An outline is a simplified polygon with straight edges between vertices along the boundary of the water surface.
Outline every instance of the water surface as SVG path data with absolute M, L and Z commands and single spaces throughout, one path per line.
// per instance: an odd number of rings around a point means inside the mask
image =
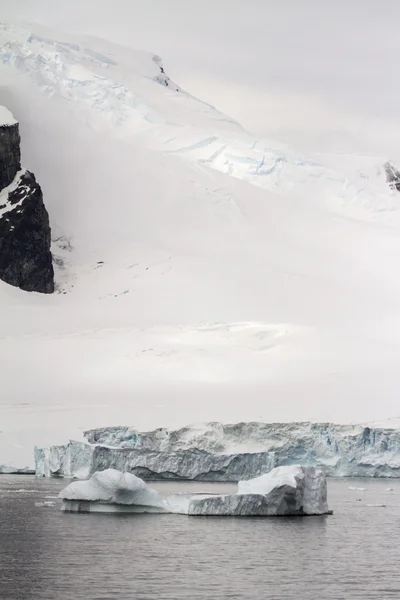
M 370 600 L 400 599 L 400 481 L 361 479 L 329 480 L 329 506 L 336 512 L 328 517 L 264 518 L 190 517 L 178 515 L 122 515 L 62 513 L 56 495 L 66 484 L 66 480 L 47 480 L 26 476 L 0 476 L 0 600 L 214 600 L 225 599 L 256 600 Z M 235 487 L 227 484 L 182 483 L 152 483 L 164 494 L 180 491 L 230 491 Z M 55 506 L 43 506 L 42 502 L 55 502 Z M 349 486 L 366 490 L 350 490 Z

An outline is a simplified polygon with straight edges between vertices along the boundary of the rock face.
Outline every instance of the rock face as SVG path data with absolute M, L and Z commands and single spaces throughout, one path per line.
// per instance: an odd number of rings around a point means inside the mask
M 328 514 L 326 478 L 323 472 L 312 467 L 295 466 L 275 468 L 271 472 L 250 481 L 239 482 L 237 495 L 213 496 L 190 500 L 188 514 L 194 516 L 288 516 L 319 515 Z
M 113 427 L 88 431 L 85 436 L 89 443 L 71 441 L 68 445 L 34 449 L 37 475 L 85 478 L 97 471 L 112 468 L 133 473 L 146 479 L 184 479 L 208 481 L 237 481 L 257 477 L 279 466 L 300 464 L 321 468 L 328 476 L 371 477 L 400 477 L 400 431 L 395 429 L 376 429 L 363 426 L 344 426 L 322 423 L 281 423 L 272 424 L 255 422 L 226 425 L 219 423 L 207 423 L 175 430 L 161 429 L 143 433 L 128 427 Z
M 51 233 L 48 214 L 44 205 L 42 191 L 33 174 L 20 168 L 20 140 L 18 124 L 4 124 L 0 122 L 0 279 L 23 290 L 50 293 L 54 292 L 54 273 L 50 248 L 51 244 Z
M 20 142 L 19 128 L 18 123 L 10 123 L 9 119 L 6 124 L 2 124 L 0 119 L 0 191 L 7 187 L 12 183 L 21 167 Z
M 389 185 L 390 189 L 396 190 L 400 192 L 400 171 L 393 166 L 393 165 L 388 162 L 384 164 L 384 167 L 386 175 L 386 180 Z

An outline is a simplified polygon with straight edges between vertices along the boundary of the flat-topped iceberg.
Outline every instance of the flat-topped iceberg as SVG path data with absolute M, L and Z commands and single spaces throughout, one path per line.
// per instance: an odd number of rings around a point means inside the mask
M 322 471 L 312 467 L 294 466 L 275 468 L 269 473 L 252 480 L 239 482 L 237 494 L 227 495 L 206 495 L 174 494 L 162 499 L 159 493 L 150 487 L 142 480 L 134 475 L 111 469 L 95 473 L 89 480 L 73 482 L 60 492 L 59 496 L 63 501 L 62 510 L 69 512 L 120 512 L 143 513 L 164 513 L 185 514 L 191 516 L 283 516 L 318 515 L 328 514 L 326 478 Z
M 322 471 L 313 467 L 295 466 L 287 466 L 274 469 L 270 472 L 255 479 L 239 482 L 237 494 L 212 496 L 191 499 L 188 508 L 188 514 L 194 516 L 293 516 L 329 514 L 327 499 L 327 490 L 326 477 Z
M 152 489 L 141 479 L 130 473 L 122 473 L 112 468 L 101 472 L 96 472 L 89 480 L 73 482 L 60 492 L 59 496 L 63 501 L 62 510 L 70 512 L 165 512 L 163 501 L 157 491 Z
M 85 433 L 86 442 L 71 441 L 68 445 L 35 449 L 36 475 L 86 478 L 95 472 L 110 468 L 131 472 L 147 480 L 168 479 L 187 479 L 201 481 L 237 481 L 253 478 L 268 472 L 275 467 L 300 464 L 320 468 L 329 476 L 368 477 L 400 477 L 400 430 L 368 427 L 361 425 L 338 425 L 326 423 L 270 423 L 251 422 L 226 425 L 219 423 L 205 423 L 184 427 L 178 430 L 162 428 L 147 432 L 141 432 L 130 427 L 114 427 L 92 430 Z

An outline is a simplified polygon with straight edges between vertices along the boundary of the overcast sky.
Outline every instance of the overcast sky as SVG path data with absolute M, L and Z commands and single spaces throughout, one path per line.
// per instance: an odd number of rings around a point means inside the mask
M 400 19 L 400 1 L 393 0 L 274 0 L 0 0 L 0 15 L 19 12 L 19 17 L 98 35 L 137 48 L 143 48 L 159 54 L 163 57 L 167 72 L 184 87 L 239 119 L 248 127 L 262 134 L 280 132 L 285 138 L 285 130 L 304 129 L 307 121 L 310 139 L 317 134 L 336 136 L 335 131 L 340 130 L 339 140 L 350 139 L 365 130 L 365 144 L 369 135 L 366 130 L 382 132 L 388 146 L 396 147 L 400 108 L 400 86 L 397 70 L 400 45 L 398 26 Z

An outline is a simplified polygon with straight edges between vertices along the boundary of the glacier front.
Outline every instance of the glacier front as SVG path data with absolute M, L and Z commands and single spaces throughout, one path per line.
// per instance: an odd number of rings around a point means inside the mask
M 181 479 L 211 481 L 237 481 L 255 478 L 270 471 L 275 467 L 300 464 L 320 468 L 329 476 L 368 477 L 400 477 L 400 431 L 396 429 L 375 428 L 362 425 L 340 425 L 325 423 L 269 423 L 254 422 L 225 425 L 215 422 L 188 426 L 177 430 L 161 428 L 148 432 L 142 432 L 130 427 L 114 427 L 90 430 L 85 433 L 86 441 L 70 441 L 68 445 L 46 448 L 35 448 L 36 475 L 65 477 L 86 478 L 96 472 L 111 468 L 132 473 L 147 480 L 168 479 Z

